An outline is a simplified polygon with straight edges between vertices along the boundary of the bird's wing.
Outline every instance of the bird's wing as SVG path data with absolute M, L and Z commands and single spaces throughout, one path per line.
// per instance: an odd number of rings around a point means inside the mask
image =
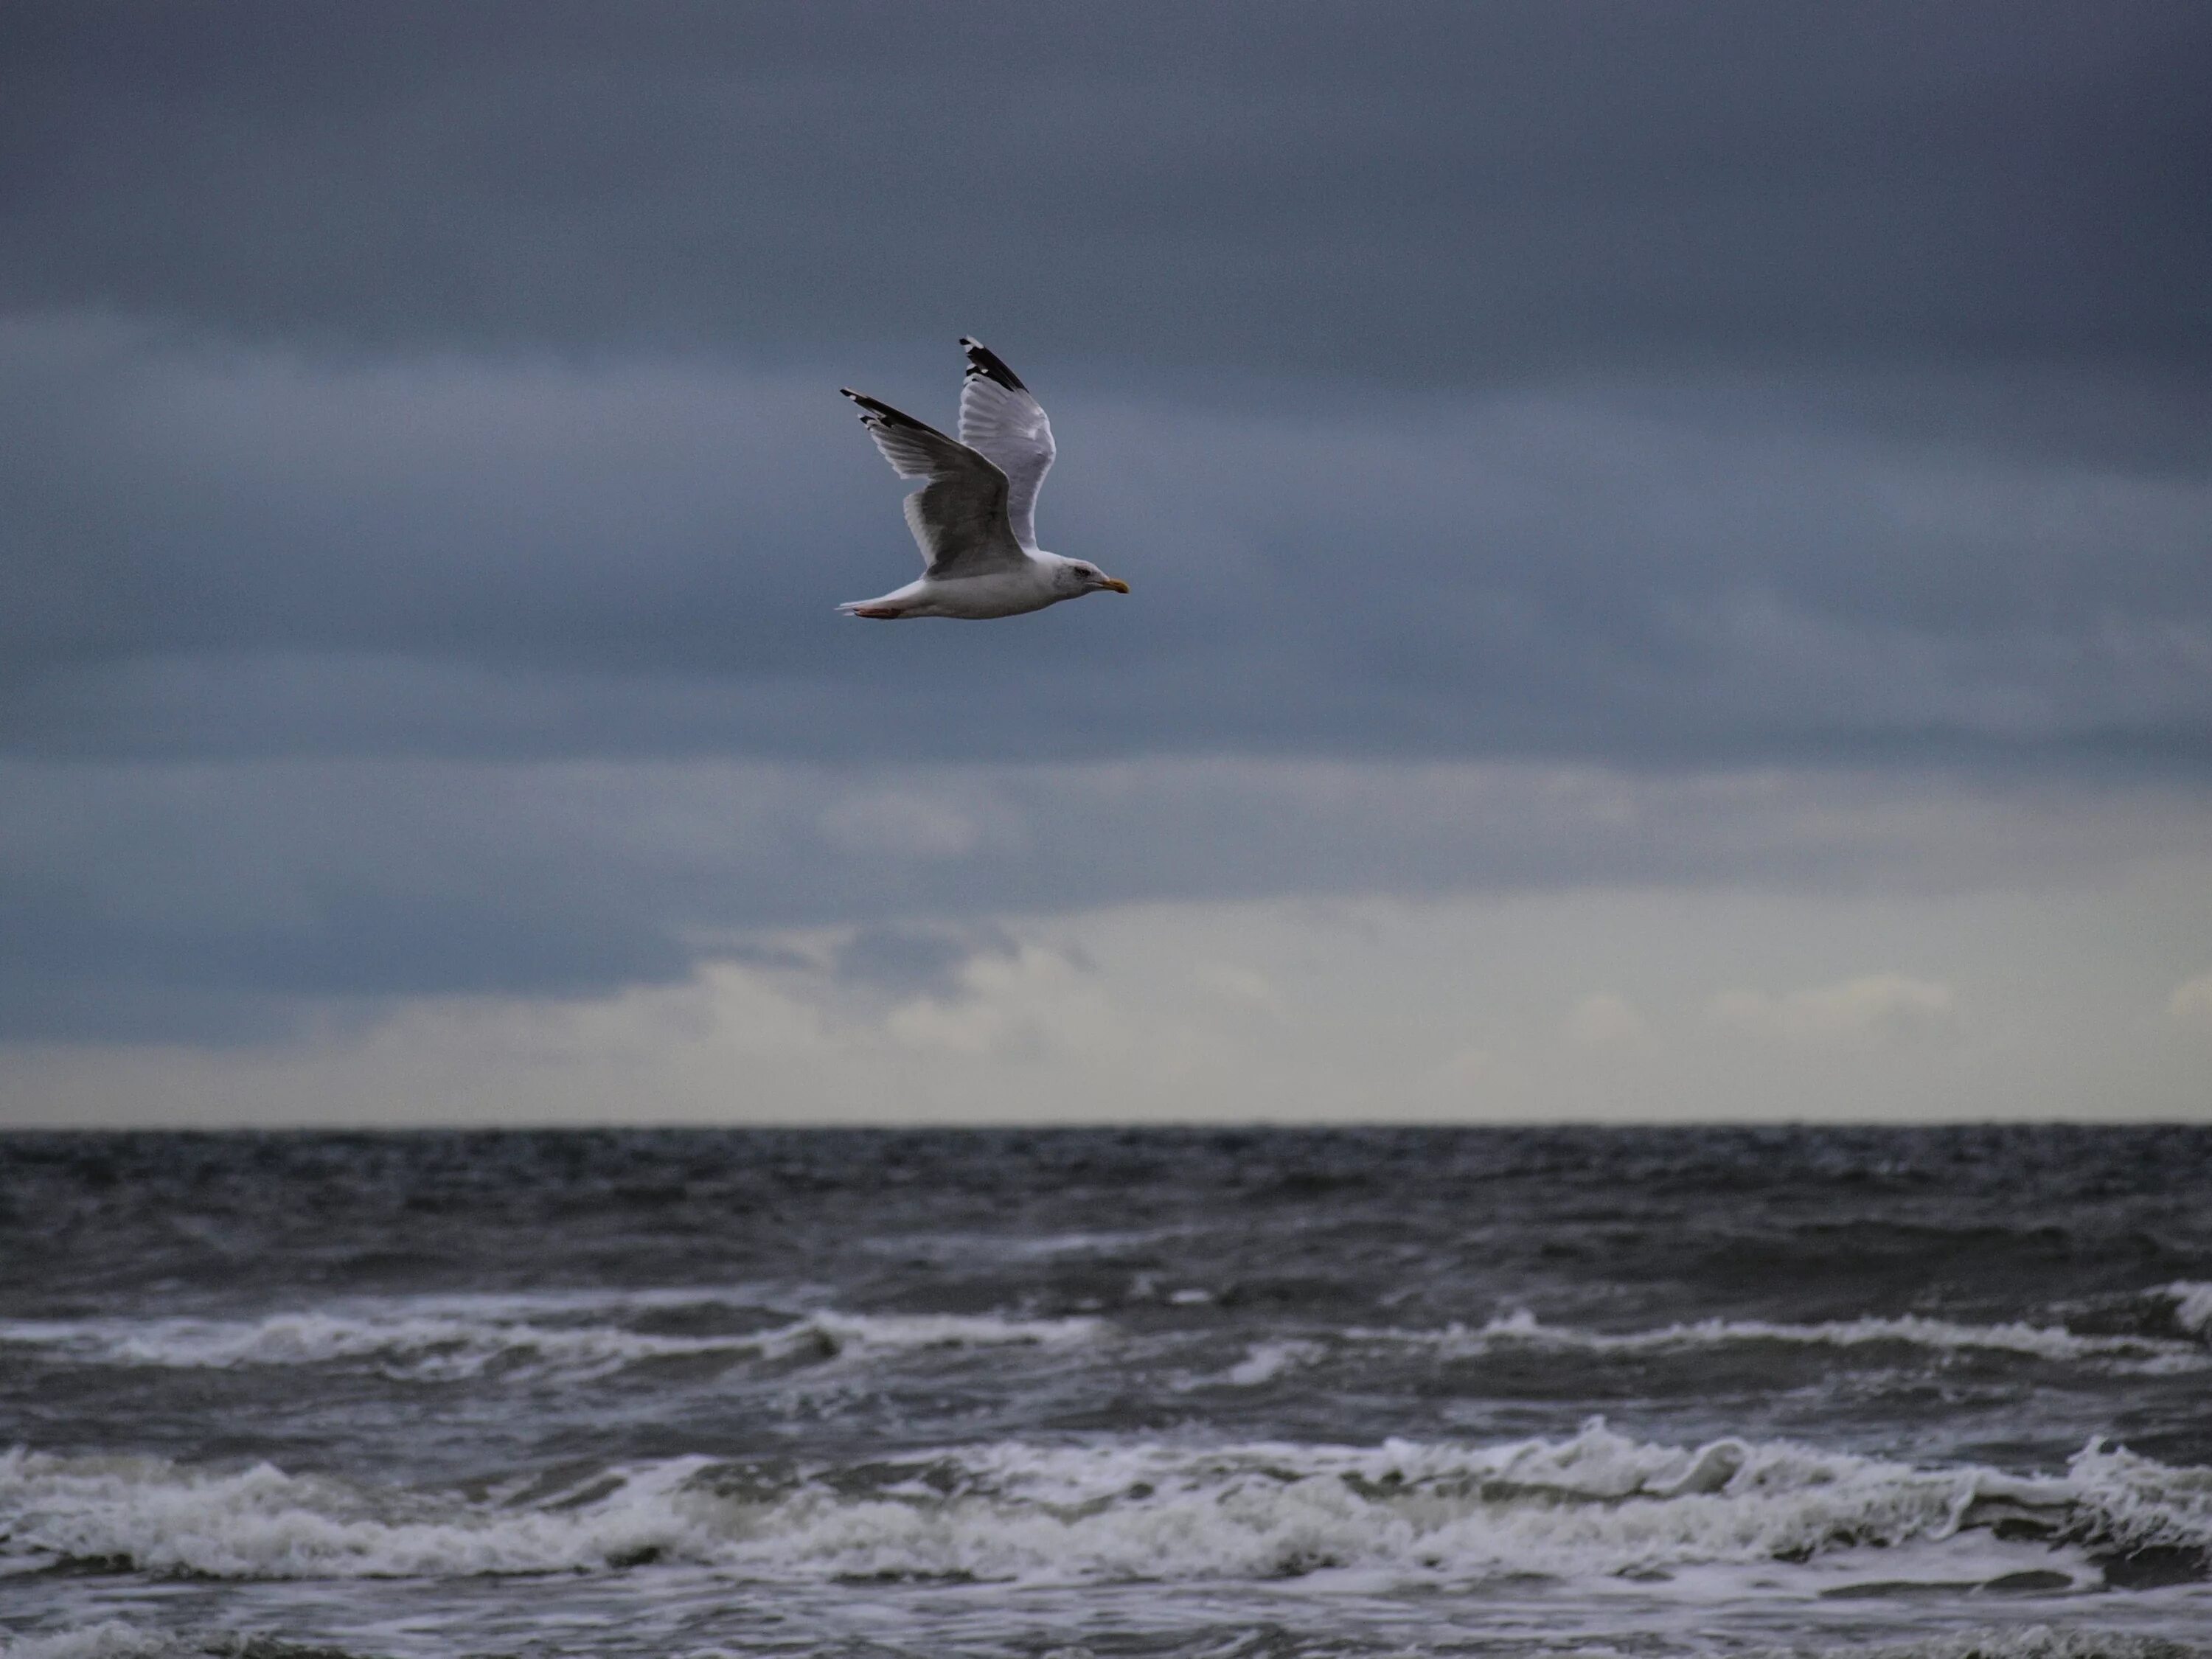
M 1010 483 L 1000 467 L 974 449 L 879 401 L 847 388 L 842 393 L 860 407 L 862 423 L 900 477 L 927 479 L 925 487 L 906 497 L 905 517 L 924 557 L 928 576 L 962 577 L 1024 566 L 1028 559 L 1010 528 L 1007 508 Z
M 975 340 L 964 337 L 960 341 L 968 358 L 960 406 L 960 441 L 988 459 L 1005 472 L 1009 482 L 1008 511 L 1012 531 L 1022 547 L 1035 550 L 1034 508 L 1036 497 L 1056 452 L 1049 422 L 1043 410 L 1018 376 L 994 353 Z

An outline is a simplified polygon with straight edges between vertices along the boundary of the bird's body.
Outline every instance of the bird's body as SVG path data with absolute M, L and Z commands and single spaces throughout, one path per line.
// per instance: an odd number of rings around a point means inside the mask
M 886 404 L 848 388 L 842 393 L 861 409 L 861 421 L 899 477 L 928 481 L 906 500 L 905 514 L 927 565 L 920 580 L 876 599 L 842 605 L 846 614 L 873 619 L 945 617 L 978 620 L 1019 615 L 1098 590 L 1127 593 L 1128 586 L 1087 562 L 1042 550 L 1036 544 L 1033 526 L 1035 500 L 1056 452 L 1048 418 L 1028 389 L 995 355 L 973 339 L 962 339 L 968 359 L 957 441 Z
M 939 617 L 980 620 L 1024 614 L 1095 590 L 1077 574 L 1072 586 L 1066 580 L 1073 563 L 1054 554 L 1024 554 L 1024 567 L 991 571 L 970 576 L 934 577 L 928 574 L 875 599 L 848 603 L 839 608 L 850 615 L 881 619 Z

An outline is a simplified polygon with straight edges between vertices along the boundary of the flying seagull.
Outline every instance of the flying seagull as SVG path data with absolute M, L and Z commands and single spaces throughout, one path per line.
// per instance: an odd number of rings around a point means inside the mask
M 839 606 L 848 615 L 876 619 L 919 617 L 992 618 L 1018 615 L 1098 591 L 1128 593 L 1127 583 L 1105 575 L 1096 565 L 1039 550 L 1032 525 L 1036 497 L 1056 453 L 1048 419 L 1023 382 L 997 356 L 973 338 L 961 339 L 968 360 L 960 404 L 958 441 L 870 396 L 840 388 L 860 409 L 860 421 L 899 477 L 928 481 L 905 499 L 904 515 L 926 561 L 921 579 L 878 598 Z

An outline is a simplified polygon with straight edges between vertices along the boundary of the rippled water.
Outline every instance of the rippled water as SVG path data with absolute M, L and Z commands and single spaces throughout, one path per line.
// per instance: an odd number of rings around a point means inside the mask
M 1713 1131 L 0 1137 L 0 1626 L 15 1655 L 846 1654 L 1702 1653 L 1869 1649 L 2044 1659 L 2199 1651 L 2212 1627 L 2212 1130 Z

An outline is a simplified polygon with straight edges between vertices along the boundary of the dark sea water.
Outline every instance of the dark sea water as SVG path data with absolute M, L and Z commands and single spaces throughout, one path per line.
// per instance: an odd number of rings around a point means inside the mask
M 1954 1659 L 2212 1652 L 2212 1129 L 593 1133 L 0 1138 L 0 1650 L 21 1658 L 191 1653 L 1021 1656 L 1897 1652 Z

